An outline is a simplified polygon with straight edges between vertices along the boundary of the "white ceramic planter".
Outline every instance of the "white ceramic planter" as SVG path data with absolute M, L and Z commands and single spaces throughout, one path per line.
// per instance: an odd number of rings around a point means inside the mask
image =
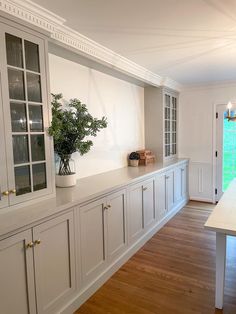
M 76 184 L 76 174 L 74 173 L 70 175 L 56 175 L 56 186 L 59 187 L 68 187 L 75 186 Z

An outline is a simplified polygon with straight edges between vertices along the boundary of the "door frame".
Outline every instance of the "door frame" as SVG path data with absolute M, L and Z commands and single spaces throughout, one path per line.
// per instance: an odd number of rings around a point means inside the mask
M 213 172 L 212 181 L 212 198 L 214 203 L 218 202 L 221 196 L 223 195 L 222 190 L 220 192 L 222 193 L 218 193 L 219 192 L 219 188 L 217 180 L 218 165 L 219 157 L 217 138 L 217 114 L 219 110 L 219 107 L 225 107 L 225 111 L 227 108 L 227 102 L 223 103 L 224 102 L 220 101 L 213 104 L 213 137 L 212 139 L 213 143 L 212 148 L 213 146 L 212 157 L 212 174 Z M 217 189 L 217 193 L 216 195 L 215 190 L 216 189 Z M 222 162 L 222 157 L 221 159 L 221 164 Z M 217 157 L 216 154 L 216 150 L 217 152 Z

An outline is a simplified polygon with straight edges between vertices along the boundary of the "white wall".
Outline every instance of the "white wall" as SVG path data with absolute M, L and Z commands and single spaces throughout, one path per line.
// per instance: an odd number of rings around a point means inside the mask
M 236 100 L 236 84 L 231 83 L 218 85 L 206 86 L 191 88 L 185 88 L 180 94 L 179 123 L 179 157 L 190 157 L 190 195 L 191 199 L 210 201 L 212 201 L 214 192 L 215 184 L 213 176 L 213 141 L 214 105 L 219 104 L 227 104 L 229 100 Z
M 90 113 L 95 117 L 99 118 L 105 115 L 108 121 L 108 127 L 100 131 L 97 137 L 92 138 L 94 145 L 88 153 L 81 157 L 78 153 L 73 154 L 73 158 L 76 162 L 77 176 L 81 178 L 114 169 L 123 167 L 127 165 L 127 154 L 135 150 L 144 148 L 144 90 L 143 88 L 89 68 L 49 53 L 50 79 L 51 93 L 62 93 L 66 101 L 72 98 L 77 98 L 86 104 Z

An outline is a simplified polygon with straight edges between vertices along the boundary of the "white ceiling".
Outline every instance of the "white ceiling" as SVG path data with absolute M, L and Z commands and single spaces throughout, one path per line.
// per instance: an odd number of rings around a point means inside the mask
M 167 76 L 183 84 L 196 84 L 220 81 L 236 80 L 236 0 L 115 0 L 32 0 L 42 6 L 66 19 L 65 24 L 84 35 L 109 48 L 131 60 L 162 76 Z

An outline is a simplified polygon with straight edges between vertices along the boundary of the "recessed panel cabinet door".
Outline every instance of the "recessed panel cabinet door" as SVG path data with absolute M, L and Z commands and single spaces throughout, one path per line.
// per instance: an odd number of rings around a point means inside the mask
M 156 178 L 156 205 L 157 215 L 157 219 L 160 220 L 165 217 L 165 216 L 167 213 L 167 204 L 166 185 L 166 177 L 165 173 L 163 174 L 158 174 Z
M 129 194 L 129 214 L 128 212 L 129 220 L 129 241 L 132 242 L 136 241 L 142 234 L 144 232 L 143 201 L 143 196 L 142 198 L 143 190 L 142 183 L 138 183 L 130 187 Z
M 127 241 L 126 226 L 126 191 L 122 190 L 112 194 L 107 197 L 107 237 L 108 253 L 108 257 L 109 261 L 113 260 L 116 257 L 125 249 Z
M 155 222 L 155 188 L 154 190 L 155 185 L 155 181 L 154 179 L 150 179 L 143 184 L 143 201 L 144 221 L 144 228 L 148 228 L 147 229 Z
M 174 201 L 176 204 L 181 201 L 182 197 L 182 179 L 183 181 L 182 171 L 183 167 L 176 167 L 176 169 L 174 171 Z
M 31 230 L 27 230 L 4 240 L 0 241 L 0 309 L 0 313 L 5 314 L 21 313 L 24 314 L 35 314 L 36 312 L 35 294 L 34 287 L 33 258 L 33 252 L 32 248 L 26 249 L 26 245 L 32 241 L 32 237 Z
M 174 170 L 167 171 L 165 176 L 166 182 L 166 202 L 167 210 L 169 211 L 173 208 L 174 204 Z
M 188 172 L 188 167 L 185 163 L 185 165 L 182 165 L 181 170 L 181 193 L 182 199 L 183 199 L 187 198 L 188 194 L 188 176 L 187 178 Z
M 102 198 L 79 208 L 80 218 L 81 249 L 82 267 L 82 274 L 83 282 L 87 283 L 97 276 L 105 267 L 106 259 L 106 233 L 106 227 L 105 229 L 106 222 L 105 211 L 106 199 Z
M 56 309 L 61 306 L 66 299 L 75 289 L 75 271 L 74 232 L 73 213 L 70 212 L 66 214 L 46 222 L 33 228 L 33 239 L 35 244 L 34 249 L 35 267 L 36 289 L 38 313 L 56 313 Z

